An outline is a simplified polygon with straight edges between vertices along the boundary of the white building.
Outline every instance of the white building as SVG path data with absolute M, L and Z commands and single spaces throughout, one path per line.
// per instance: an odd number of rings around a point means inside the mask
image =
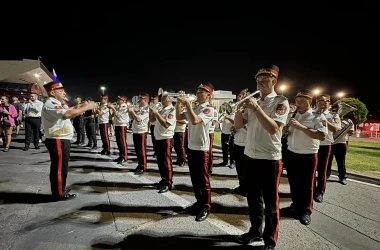
M 236 95 L 232 94 L 232 91 L 219 90 L 215 90 L 212 95 L 212 104 L 213 106 L 214 104 L 219 112 L 219 107 L 225 102 L 229 102 L 232 101 L 233 103 L 236 98 Z

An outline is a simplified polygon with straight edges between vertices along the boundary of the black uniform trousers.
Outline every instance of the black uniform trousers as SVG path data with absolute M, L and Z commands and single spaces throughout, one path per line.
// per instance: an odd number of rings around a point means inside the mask
M 30 143 L 33 141 L 33 145 L 38 146 L 40 137 L 40 135 L 41 117 L 26 117 L 25 122 L 25 148 L 29 148 Z
M 49 152 L 50 156 L 51 163 L 50 168 L 50 175 L 51 191 L 53 196 L 57 198 L 62 198 L 64 194 L 68 172 L 70 153 L 70 140 L 64 139 L 52 139 L 48 138 L 45 140 L 45 144 Z
M 223 157 L 223 163 L 228 163 L 228 154 L 230 157 L 230 164 L 234 163 L 234 156 L 233 152 L 234 144 L 234 136 L 227 134 L 222 133 L 221 136 L 222 149 Z
M 211 175 L 213 171 L 213 163 L 214 165 L 213 158 L 213 147 L 214 137 L 214 133 L 209 133 L 210 144 L 209 151 L 209 156 L 208 167 L 208 171 L 209 175 Z
M 161 140 L 156 140 L 156 148 L 157 162 L 161 178 L 165 181 L 164 184 L 170 187 L 172 187 L 173 179 L 173 169 L 171 155 L 173 144 L 173 139 L 172 138 L 169 138 Z
M 147 168 L 147 164 L 146 145 L 147 133 L 143 133 L 137 134 L 139 133 L 133 133 L 133 138 L 134 146 L 138 162 L 138 167 L 139 169 L 143 169 L 145 171 Z
M 245 147 L 234 144 L 234 153 L 236 169 L 238 177 L 239 183 L 240 188 L 245 191 L 246 189 L 244 181 L 244 161 L 243 163 L 244 151 Z
M 95 127 L 96 126 L 95 123 L 94 119 L 88 119 L 90 120 L 86 120 L 85 123 L 86 134 L 88 139 L 88 145 L 91 146 L 95 146 L 97 145 L 97 141 Z
M 127 126 L 115 126 L 115 130 L 116 142 L 118 147 L 119 153 L 120 158 L 124 159 L 125 161 L 128 160 L 128 155 L 127 136 Z
M 287 154 L 286 154 L 288 146 L 287 144 L 288 142 L 287 137 L 282 137 L 281 142 L 282 148 L 281 153 L 282 151 L 282 159 L 283 165 L 283 169 L 286 169 L 286 165 L 285 165 Z
M 156 151 L 156 139 L 154 133 L 155 125 L 151 125 L 150 127 L 151 137 L 154 153 L 155 155 L 157 154 Z
M 77 135 L 77 139 L 75 143 L 78 144 L 84 144 L 85 140 L 85 132 L 84 123 L 84 119 L 83 115 L 82 115 L 75 117 L 73 120 L 73 125 Z
M 315 181 L 314 192 L 315 195 L 322 194 L 322 195 L 325 193 L 327 176 L 327 172 L 329 160 L 331 156 L 331 145 L 320 145 L 318 153 L 318 162 L 317 169 L 318 175 Z
M 177 163 L 182 163 L 186 162 L 186 158 L 185 143 L 185 132 L 175 132 L 173 137 L 174 143 L 174 149 L 176 153 L 177 157 Z
M 108 123 L 103 123 L 105 124 L 99 124 L 99 128 L 102 144 L 102 148 L 108 152 L 110 152 L 111 151 L 110 142 L 108 131 Z
M 339 176 L 339 179 L 343 179 L 346 178 L 346 170 L 345 161 L 347 150 L 347 143 L 338 143 L 332 145 L 331 156 L 330 155 L 327 171 L 327 176 L 328 178 L 331 174 L 331 167 L 334 156 L 336 156 L 335 157 L 337 164 Z
M 249 234 L 255 237 L 262 237 L 266 245 L 276 245 L 278 235 L 280 215 L 279 208 L 279 200 L 278 189 L 282 172 L 282 160 L 274 160 L 254 159 L 244 155 L 242 160 L 243 162 L 243 175 L 246 182 L 246 192 L 249 210 L 249 214 L 251 225 L 249 232 Z M 262 225 L 264 213 L 265 213 L 265 226 L 264 233 L 262 233 Z M 263 202 L 265 205 L 265 212 L 264 209 Z
M 204 208 L 211 209 L 211 188 L 209 178 L 208 168 L 209 156 L 209 151 L 204 151 L 194 150 L 188 149 L 188 162 L 190 173 L 190 175 L 193 187 L 196 200 L 199 205 Z
M 294 208 L 299 215 L 307 214 L 311 215 L 313 208 L 314 188 L 314 184 L 315 174 L 318 162 L 318 157 L 317 153 L 313 154 L 300 154 L 294 153 L 287 149 L 286 154 L 287 154 L 285 163 L 286 167 L 288 180 L 290 187 L 292 201 L 293 203 L 290 207 Z

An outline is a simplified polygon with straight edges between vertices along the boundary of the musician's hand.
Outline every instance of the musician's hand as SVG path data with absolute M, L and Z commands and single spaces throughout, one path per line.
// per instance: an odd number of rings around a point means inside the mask
M 156 115 L 158 114 L 158 110 L 156 109 L 151 109 L 150 107 L 149 111 L 151 114 Z
M 132 113 L 133 111 L 134 113 L 134 108 L 132 107 L 128 107 L 128 112 Z
M 184 96 L 178 96 L 177 99 L 177 103 L 181 103 L 185 104 L 189 102 L 188 98 Z
M 291 126 L 296 129 L 300 129 L 305 128 L 305 126 L 298 122 L 296 119 L 292 118 L 291 118 L 289 122 L 289 126 Z
M 87 110 L 93 110 L 97 108 L 98 106 L 96 102 L 92 101 L 86 101 L 86 102 L 85 106 Z
M 232 126 L 230 129 L 231 134 L 234 135 L 236 134 L 236 130 L 235 126 Z
M 258 107 L 258 105 L 255 99 L 254 98 L 250 98 L 245 101 L 244 102 L 246 108 L 251 109 L 255 111 Z
M 114 109 L 116 107 L 112 104 L 109 104 L 107 107 L 111 109 Z

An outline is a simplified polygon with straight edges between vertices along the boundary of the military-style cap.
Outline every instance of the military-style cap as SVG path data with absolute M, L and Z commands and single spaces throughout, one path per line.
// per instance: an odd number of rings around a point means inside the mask
M 153 101 L 154 100 L 158 100 L 158 95 L 151 95 L 151 100 Z
M 214 86 L 211 83 L 204 81 L 198 86 L 197 90 L 198 89 L 203 89 L 210 93 L 211 94 L 212 94 L 214 90 Z
M 50 82 L 43 85 L 46 91 L 48 92 L 55 89 L 63 88 L 63 86 L 61 82 L 53 81 Z
M 140 92 L 139 94 L 139 98 L 144 99 L 150 100 L 149 99 L 149 94 L 148 94 L 144 92 Z
M 327 94 L 322 94 L 324 95 L 319 95 L 317 98 L 317 102 L 330 102 L 330 96 Z
M 260 68 L 258 72 L 255 76 L 255 78 L 256 78 L 261 75 L 265 75 L 270 76 L 277 78 L 278 78 L 279 70 L 279 68 L 275 65 L 271 64 L 273 65 L 265 65 Z
M 104 99 L 108 99 L 108 95 L 101 95 L 101 98 Z
M 124 101 L 125 103 L 127 101 L 127 97 L 123 96 L 118 96 L 117 98 Z
M 295 97 L 295 99 L 298 97 L 306 97 L 312 99 L 313 99 L 314 95 L 312 91 L 308 89 L 302 89 L 300 90 L 299 90 Z

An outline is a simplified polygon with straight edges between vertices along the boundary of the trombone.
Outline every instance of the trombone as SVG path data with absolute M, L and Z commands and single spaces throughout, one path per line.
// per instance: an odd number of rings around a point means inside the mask
M 238 109 L 238 106 L 244 102 L 248 99 L 252 98 L 256 100 L 257 102 L 261 97 L 261 92 L 262 91 L 258 90 L 252 93 L 247 92 L 246 96 L 239 101 L 236 102 L 231 104 L 227 103 L 225 108 L 227 112 L 228 113 L 233 114 L 231 113 L 235 113 L 241 109 Z
M 165 91 L 161 88 L 159 88 L 158 95 L 165 96 L 163 95 L 167 96 L 172 97 L 172 101 L 175 102 L 177 101 L 177 97 L 184 97 L 188 98 L 190 102 L 193 102 L 197 100 L 196 95 L 190 94 L 181 93 L 177 93 Z

